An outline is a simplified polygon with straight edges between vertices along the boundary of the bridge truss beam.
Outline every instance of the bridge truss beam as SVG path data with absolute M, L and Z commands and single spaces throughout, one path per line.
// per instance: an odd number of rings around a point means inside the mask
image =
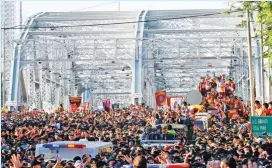
M 98 12 L 52 13 L 41 13 L 31 17 L 20 39 L 16 41 L 17 44 L 12 62 L 11 89 L 9 95 L 9 101 L 16 101 L 20 104 L 28 104 L 42 109 L 43 103 L 58 104 L 62 103 L 68 108 L 68 96 L 80 96 L 87 89 L 91 89 L 93 107 L 99 106 L 102 99 L 110 98 L 112 103 L 121 102 L 125 105 L 136 102 L 145 103 L 152 107 L 156 106 L 154 96 L 156 91 L 164 89 L 170 94 L 183 95 L 190 90 L 195 88 L 199 77 L 213 73 L 217 75 L 223 73 L 234 76 L 236 80 L 240 79 L 238 72 L 246 75 L 247 66 L 246 59 L 246 31 L 238 26 L 242 20 L 236 12 L 229 15 L 220 14 L 220 10 L 187 10 L 183 11 L 153 11 L 127 12 Z M 135 94 L 142 95 L 139 97 L 130 97 Z M 200 17 L 190 17 L 198 14 Z M 128 22 L 123 24 L 115 24 L 121 22 Z M 215 13 L 209 16 L 204 14 Z M 178 19 L 168 19 L 172 17 Z

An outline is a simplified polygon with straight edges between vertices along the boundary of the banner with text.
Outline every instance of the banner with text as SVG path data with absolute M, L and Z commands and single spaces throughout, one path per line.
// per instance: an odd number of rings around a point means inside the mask
M 252 133 L 263 138 L 265 138 L 265 134 L 263 133 L 267 133 L 267 135 L 271 137 L 272 135 L 272 116 L 254 116 L 250 118 L 251 120 L 251 127 Z
M 177 110 L 179 106 L 180 107 L 181 107 L 184 100 L 183 98 L 175 97 L 174 97 L 170 99 L 170 106 L 171 110 Z

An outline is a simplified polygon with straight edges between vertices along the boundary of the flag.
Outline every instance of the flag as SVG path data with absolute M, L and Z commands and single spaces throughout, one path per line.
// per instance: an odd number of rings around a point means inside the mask
M 155 94 L 157 106 L 162 106 L 166 104 L 167 102 L 166 103 L 167 100 L 166 95 L 166 91 L 158 91 L 160 92 L 156 92 Z
M 108 112 L 110 111 L 110 105 L 111 107 L 110 99 L 104 99 L 106 100 L 102 100 L 104 101 L 102 102 L 104 110 Z
M 167 106 L 170 107 L 171 107 L 171 97 L 167 97 Z

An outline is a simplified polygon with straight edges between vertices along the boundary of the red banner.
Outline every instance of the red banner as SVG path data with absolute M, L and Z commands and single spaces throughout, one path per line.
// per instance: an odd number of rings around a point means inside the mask
M 77 105 L 75 103 L 70 105 L 71 112 L 76 112 L 78 109 Z
M 85 111 L 89 110 L 90 104 L 90 102 L 84 102 L 84 111 Z
M 102 105 L 103 103 L 104 110 L 109 112 L 110 108 L 111 108 L 111 104 L 110 99 L 105 99 L 104 101 L 103 99 Z
M 167 101 L 166 95 L 166 91 L 158 91 L 160 92 L 156 92 L 155 94 L 157 106 L 161 106 L 166 105 Z
M 70 97 L 69 100 L 70 100 L 70 104 L 71 112 L 73 112 L 77 111 L 79 106 L 80 106 L 82 97 Z
M 171 105 L 171 97 L 167 97 L 167 106 L 170 107 Z

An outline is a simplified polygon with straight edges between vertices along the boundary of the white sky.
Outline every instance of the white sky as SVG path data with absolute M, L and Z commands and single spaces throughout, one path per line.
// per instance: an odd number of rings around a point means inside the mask
M 29 17 L 34 14 L 40 12 L 65 12 L 78 10 L 81 11 L 118 11 L 118 2 L 110 3 L 115 1 L 22 1 L 23 13 L 23 17 L 24 21 Z M 145 9 L 153 10 L 182 9 L 218 9 L 227 8 L 228 3 L 227 0 L 207 1 L 170 1 L 167 0 L 163 1 L 120 1 L 120 11 L 137 11 Z M 98 7 L 92 7 L 96 5 Z

